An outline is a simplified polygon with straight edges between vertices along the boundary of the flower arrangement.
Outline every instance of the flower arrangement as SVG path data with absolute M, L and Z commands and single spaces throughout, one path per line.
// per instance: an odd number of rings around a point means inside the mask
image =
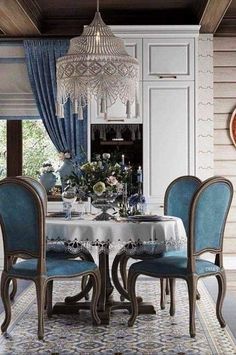
M 123 184 L 127 182 L 131 173 L 131 168 L 126 167 L 114 161 L 110 154 L 106 153 L 102 155 L 96 154 L 94 161 L 84 163 L 79 169 L 78 174 L 73 174 L 70 178 L 72 185 L 77 187 L 78 193 L 83 197 L 90 196 L 94 194 L 97 196 L 101 196 L 107 194 L 118 193 L 118 194 L 122 193 L 123 189 Z
M 42 167 L 40 169 L 40 174 L 42 174 L 50 172 L 54 172 L 56 170 L 53 167 L 51 162 L 49 161 L 45 161 L 42 165 Z

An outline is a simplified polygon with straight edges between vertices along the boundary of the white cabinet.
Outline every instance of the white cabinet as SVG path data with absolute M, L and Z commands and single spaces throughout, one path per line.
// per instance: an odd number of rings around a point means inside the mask
M 90 106 L 91 123 L 97 124 L 102 123 L 102 124 L 117 123 L 126 123 L 130 124 L 135 123 L 135 124 L 142 123 L 142 81 L 141 83 L 142 77 L 142 38 L 133 38 L 129 39 L 124 39 L 126 49 L 128 54 L 138 59 L 140 66 L 139 74 L 140 80 L 138 96 L 138 103 L 136 100 L 131 106 L 131 114 L 130 118 L 127 118 L 126 111 L 126 106 L 118 99 L 116 103 L 109 108 L 108 109 L 108 115 L 107 119 L 104 118 L 104 114 L 100 114 L 100 105 L 94 99 Z
M 143 81 L 160 80 L 194 80 L 194 38 L 156 38 L 154 39 L 143 39 Z
M 143 137 L 143 160 L 144 182 L 144 193 L 149 202 L 162 204 L 167 186 L 172 180 L 179 176 L 194 173 L 194 156 L 195 150 L 194 146 L 195 142 L 194 133 L 194 83 L 190 81 L 175 82 L 144 82 L 143 92 L 144 104 Z
M 140 64 L 140 93 L 139 97 L 140 107 L 140 117 L 136 116 L 135 104 L 132 108 L 132 117 L 127 119 L 124 106 L 119 102 L 109 109 L 108 121 L 99 115 L 99 110 L 95 103 L 91 107 L 90 123 L 143 123 L 143 183 L 144 193 L 150 203 L 156 208 L 163 204 L 165 190 L 170 182 L 179 176 L 189 174 L 196 174 L 196 160 L 197 152 L 196 145 L 197 117 L 196 68 L 197 58 L 199 26 L 113 26 L 114 33 L 118 36 L 125 38 L 125 42 L 128 53 L 137 58 Z

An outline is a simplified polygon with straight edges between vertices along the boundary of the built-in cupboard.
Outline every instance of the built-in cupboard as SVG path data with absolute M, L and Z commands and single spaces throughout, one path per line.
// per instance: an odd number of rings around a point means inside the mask
M 143 189 L 148 201 L 158 206 L 163 205 L 164 192 L 169 183 L 178 176 L 188 174 L 195 174 L 196 168 L 196 112 L 197 106 L 196 101 L 197 89 L 196 77 L 197 67 L 197 48 L 198 26 L 171 26 L 158 26 L 118 27 L 114 26 L 113 31 L 123 38 L 128 52 L 139 60 L 140 66 L 140 75 L 138 104 L 134 102 L 130 118 L 126 117 L 124 106 L 118 101 L 108 112 L 107 120 L 99 112 L 99 107 L 94 101 L 90 109 L 90 125 L 108 124 L 129 125 L 142 125 L 142 150 L 138 154 L 142 154 L 143 174 Z M 89 148 L 91 154 L 91 144 Z

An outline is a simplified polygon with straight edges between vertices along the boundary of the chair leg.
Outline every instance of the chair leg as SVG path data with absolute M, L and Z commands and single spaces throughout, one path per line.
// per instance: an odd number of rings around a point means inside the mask
M 46 291 L 46 282 L 45 278 L 41 277 L 40 277 L 35 280 L 37 298 L 38 314 L 38 338 L 39 340 L 43 340 L 44 334 L 44 310 Z
M 170 290 L 170 316 L 174 316 L 175 314 L 175 288 L 176 280 L 172 278 L 170 280 L 169 278 Z
M 198 290 L 197 289 L 196 298 L 198 300 L 202 299 L 201 298 L 201 296 Z
M 220 273 L 222 274 L 216 276 L 218 283 L 218 294 L 216 306 L 216 312 L 217 318 L 222 328 L 224 328 L 226 325 L 225 321 L 222 315 L 222 311 L 223 301 L 225 296 L 226 290 L 226 281 L 225 272 Z
M 124 289 L 128 290 L 127 289 L 127 264 L 129 257 L 130 256 L 125 255 L 120 262 L 120 272 L 124 287 Z
M 1 326 L 1 330 L 2 332 L 6 332 L 7 329 L 11 320 L 11 306 L 9 292 L 9 287 L 11 279 L 10 279 L 5 271 L 2 272 L 1 281 L 1 296 L 5 312 L 5 318 Z
M 160 301 L 160 307 L 162 310 L 165 309 L 166 301 L 166 285 L 167 279 L 161 278 L 160 281 L 161 294 Z
M 120 272 L 123 283 L 124 289 L 127 290 L 127 281 L 128 283 L 127 276 L 127 264 L 129 257 L 130 256 L 125 255 L 122 259 L 121 257 L 120 264 Z M 121 295 L 121 301 L 124 301 L 125 297 Z
M 138 274 L 131 270 L 129 270 L 128 277 L 128 293 L 130 298 L 131 306 L 131 316 L 128 321 L 128 326 L 131 327 L 132 327 L 138 315 L 138 302 L 135 291 L 136 280 L 138 276 Z
M 47 283 L 46 292 L 46 296 L 45 305 L 46 303 L 47 316 L 50 318 L 52 315 L 52 302 L 53 286 L 53 280 L 52 280 Z
M 188 288 L 189 304 L 189 329 L 190 335 L 192 338 L 195 337 L 196 333 L 195 324 L 195 318 L 196 302 L 197 284 L 197 278 L 194 274 L 187 279 Z
M 12 289 L 10 295 L 10 300 L 14 300 L 15 296 L 17 292 L 17 281 L 16 279 L 12 279 Z
M 86 275 L 87 276 L 83 276 L 81 282 L 81 287 L 82 291 L 84 290 L 88 281 L 88 276 Z M 85 300 L 89 300 L 89 295 L 87 292 L 84 297 L 85 297 Z
M 165 290 L 166 295 L 169 295 L 170 293 L 170 289 L 169 285 L 170 287 L 169 283 L 169 279 L 166 279 L 166 283 Z
M 17 279 L 12 279 L 12 290 L 10 294 L 10 300 L 14 300 L 15 296 L 17 292 Z M 17 257 L 13 257 L 12 262 L 12 264 L 15 264 L 16 263 L 18 258 Z
M 101 321 L 98 315 L 97 311 L 98 307 L 98 303 L 101 291 L 101 279 L 100 272 L 101 271 L 97 270 L 90 274 L 91 275 L 91 279 L 93 284 L 93 288 L 91 304 L 91 315 L 93 320 L 93 324 L 96 325 L 102 324 L 101 323 Z

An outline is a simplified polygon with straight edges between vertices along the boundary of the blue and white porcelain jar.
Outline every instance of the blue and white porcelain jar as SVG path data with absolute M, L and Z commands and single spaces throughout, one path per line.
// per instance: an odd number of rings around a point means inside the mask
M 41 183 L 45 188 L 47 192 L 51 192 L 49 191 L 55 186 L 56 182 L 56 175 L 52 172 L 54 172 L 54 169 L 50 161 L 45 161 L 47 162 L 44 162 L 42 167 L 40 170 L 40 174 L 39 179 Z
M 68 152 L 64 152 L 66 153 L 60 153 L 60 159 L 63 160 L 63 164 L 61 166 L 58 170 L 58 173 L 59 171 L 62 187 L 62 191 L 64 191 L 66 186 L 67 186 L 67 182 L 69 178 L 75 171 L 74 164 L 72 160 L 71 159 L 71 154 Z
M 40 175 L 39 179 L 42 185 L 43 185 L 47 192 L 50 192 L 51 188 L 52 190 L 56 183 L 56 177 L 54 173 L 52 172 L 45 172 Z

